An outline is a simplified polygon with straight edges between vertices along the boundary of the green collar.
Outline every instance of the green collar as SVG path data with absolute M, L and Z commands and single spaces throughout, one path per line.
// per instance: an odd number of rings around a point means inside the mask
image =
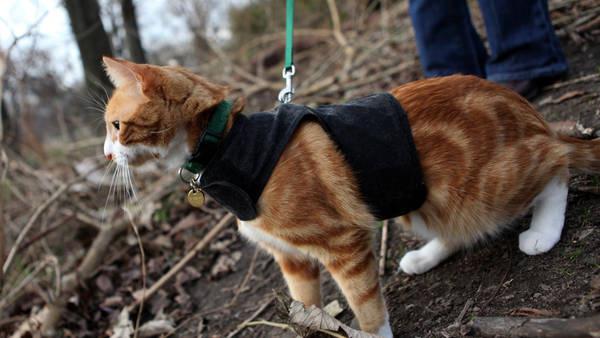
M 182 166 L 182 168 L 195 174 L 201 173 L 212 158 L 217 150 L 222 138 L 232 107 L 232 102 L 228 100 L 222 100 L 216 107 L 207 127 L 200 138 L 194 150 L 191 155 Z

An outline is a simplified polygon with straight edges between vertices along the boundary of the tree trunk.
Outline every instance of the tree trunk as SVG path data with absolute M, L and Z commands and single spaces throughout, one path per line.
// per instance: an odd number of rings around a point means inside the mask
M 135 7 L 132 0 L 121 0 L 121 8 L 124 24 L 126 42 L 132 61 L 139 63 L 147 63 L 147 61 L 141 41 L 135 13 Z
M 78 45 L 85 74 L 86 85 L 91 92 L 97 97 L 101 97 L 105 94 L 103 88 L 108 91 L 112 86 L 102 66 L 102 56 L 112 56 L 112 52 L 109 38 L 105 30 L 100 17 L 100 9 L 97 0 L 64 0 L 65 6 L 69 15 L 72 30 Z

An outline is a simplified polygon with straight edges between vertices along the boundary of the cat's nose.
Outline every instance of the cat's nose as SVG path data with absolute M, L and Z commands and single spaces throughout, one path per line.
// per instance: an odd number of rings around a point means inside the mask
M 110 161 L 114 158 L 113 157 L 112 153 L 110 153 L 106 155 L 105 156 L 108 161 Z

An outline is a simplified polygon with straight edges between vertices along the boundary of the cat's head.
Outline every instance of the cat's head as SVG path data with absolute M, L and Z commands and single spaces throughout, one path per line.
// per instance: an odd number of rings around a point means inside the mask
M 115 161 L 119 165 L 140 164 L 150 159 L 163 157 L 183 142 L 189 148 L 193 148 L 193 144 L 208 122 L 210 116 L 209 112 L 227 96 L 229 88 L 212 83 L 201 77 L 180 67 L 160 66 L 133 63 L 125 60 L 104 57 L 103 61 L 108 75 L 116 88 L 105 109 L 106 137 L 104 145 L 104 153 L 107 159 Z

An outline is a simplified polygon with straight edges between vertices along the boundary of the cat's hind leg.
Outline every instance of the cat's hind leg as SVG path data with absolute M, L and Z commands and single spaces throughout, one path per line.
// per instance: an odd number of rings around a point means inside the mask
M 419 212 L 415 212 L 403 217 L 401 222 L 405 223 L 412 232 L 423 238 L 431 240 L 422 247 L 416 250 L 409 251 L 401 258 L 399 267 L 402 271 L 408 274 L 421 274 L 430 270 L 457 251 L 457 246 L 448 244 L 429 230 Z
M 550 181 L 536 198 L 534 202 L 534 206 L 531 224 L 529 229 L 521 233 L 519 237 L 519 247 L 521 251 L 529 255 L 535 255 L 547 252 L 560 240 L 565 218 L 568 190 L 568 182 L 566 178 L 557 176 Z
M 400 261 L 400 269 L 407 274 L 421 274 L 428 271 L 436 266 L 450 256 L 456 251 L 455 247 L 448 244 L 438 238 L 434 238 L 422 247 L 420 249 L 408 251 L 402 258 Z

